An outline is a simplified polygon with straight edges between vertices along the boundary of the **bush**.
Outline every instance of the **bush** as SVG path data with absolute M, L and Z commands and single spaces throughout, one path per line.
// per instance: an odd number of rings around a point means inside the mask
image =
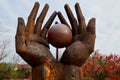
M 10 73 L 12 70 L 13 69 L 13 65 L 12 65 L 9 63 L 0 63 L 0 80 L 2 80 L 6 78 L 9 79 L 10 77 Z
M 31 73 L 29 68 L 26 68 L 22 67 L 24 68 L 20 68 L 16 71 L 18 74 L 18 76 L 17 77 L 21 79 L 28 78 L 29 77 Z
M 31 69 L 28 67 L 24 67 L 16 68 L 16 65 L 9 63 L 0 63 L 0 80 L 9 79 L 18 79 L 16 78 L 23 79 L 28 78 L 31 74 Z
M 94 80 L 94 79 L 90 77 L 86 77 L 86 78 L 81 79 L 83 80 Z
M 120 80 L 120 56 L 111 54 L 112 55 L 107 56 L 105 55 L 101 55 L 96 51 L 87 61 L 82 67 L 82 69 L 84 77 L 90 77 L 94 79 L 95 80 Z

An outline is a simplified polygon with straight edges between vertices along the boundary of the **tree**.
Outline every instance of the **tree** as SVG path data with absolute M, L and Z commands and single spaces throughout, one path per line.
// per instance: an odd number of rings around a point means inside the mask
M 6 57 L 7 57 L 8 54 L 6 50 L 7 48 L 7 46 L 9 42 L 7 41 L 2 41 L 0 44 L 0 61 L 4 59 Z

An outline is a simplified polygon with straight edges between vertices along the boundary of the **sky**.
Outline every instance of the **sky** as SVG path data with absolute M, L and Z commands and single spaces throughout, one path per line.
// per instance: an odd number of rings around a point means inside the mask
M 64 8 L 64 6 L 67 2 L 71 8 L 75 16 L 76 16 L 74 6 L 77 1 L 79 3 L 87 23 L 88 23 L 89 19 L 93 17 L 97 18 L 96 19 L 96 35 L 95 50 L 99 50 L 100 53 L 105 54 L 112 54 L 110 53 L 116 54 L 120 54 L 120 17 L 120 10 L 119 12 L 120 7 L 119 2 L 120 4 L 120 0 L 83 0 L 0 0 L 0 41 L 5 40 L 9 40 L 8 49 L 11 54 L 15 54 L 15 36 L 17 25 L 17 18 L 19 17 L 23 17 L 25 21 L 26 22 L 27 22 L 27 18 L 35 2 L 38 1 L 40 4 L 39 12 L 37 13 L 41 13 L 40 12 L 46 3 L 48 3 L 50 7 L 44 22 L 45 23 L 48 18 L 52 13 L 54 11 L 61 11 L 64 16 L 67 20 L 68 21 Z M 51 50 L 53 53 L 54 55 L 55 53 L 55 48 L 52 47 Z

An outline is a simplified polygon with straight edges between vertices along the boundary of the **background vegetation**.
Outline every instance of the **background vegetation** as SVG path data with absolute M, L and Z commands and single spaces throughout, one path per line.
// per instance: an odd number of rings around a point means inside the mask
M 86 63 L 82 66 L 82 71 L 84 80 L 120 80 L 120 56 L 118 55 L 113 54 L 109 55 L 102 55 L 97 51 L 95 51 L 91 57 L 90 56 Z M 90 79 L 85 79 L 88 78 Z
M 31 73 L 31 68 L 27 65 L 26 64 L 22 65 L 17 64 L 17 65 L 9 63 L 0 63 L 0 80 L 9 79 L 16 79 L 14 80 L 19 79 L 26 79 L 30 77 Z

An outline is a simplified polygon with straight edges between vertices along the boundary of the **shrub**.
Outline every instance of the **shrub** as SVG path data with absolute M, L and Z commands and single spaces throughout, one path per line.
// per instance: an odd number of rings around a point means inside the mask
M 82 67 L 82 69 L 84 77 L 90 77 L 94 79 L 95 80 L 120 80 L 120 56 L 113 54 L 115 55 L 112 54 L 108 56 L 99 54 L 97 51 L 87 60 L 87 61 Z
M 13 65 L 9 63 L 0 63 L 0 80 L 2 80 L 6 78 L 9 79 L 10 77 L 10 72 L 11 72 L 13 68 L 12 69 Z
M 90 77 L 86 77 L 86 78 L 81 79 L 83 80 L 94 80 L 94 79 Z
M 16 65 L 9 63 L 0 63 L 0 80 L 9 79 L 17 79 L 18 78 L 23 79 L 27 78 L 31 75 L 31 71 L 30 67 L 24 67 L 24 66 L 16 68 Z

